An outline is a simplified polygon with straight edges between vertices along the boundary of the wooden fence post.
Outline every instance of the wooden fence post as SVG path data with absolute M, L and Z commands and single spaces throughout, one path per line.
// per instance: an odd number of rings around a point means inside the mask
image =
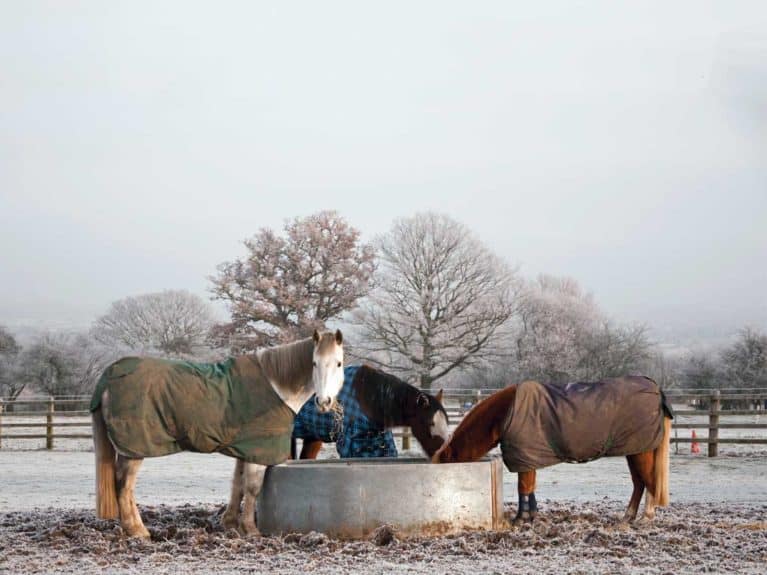
M 720 396 L 720 390 L 714 390 L 711 397 L 709 415 L 709 422 L 708 437 L 709 441 L 708 446 L 708 457 L 716 457 L 718 454 L 718 442 L 719 420 L 719 413 L 721 405 Z
M 402 443 L 402 447 L 403 451 L 410 450 L 411 446 L 410 427 L 403 427 Z
M 55 405 L 53 396 L 49 396 L 48 405 L 46 417 L 46 449 L 50 450 L 53 449 L 53 417 L 54 409 Z

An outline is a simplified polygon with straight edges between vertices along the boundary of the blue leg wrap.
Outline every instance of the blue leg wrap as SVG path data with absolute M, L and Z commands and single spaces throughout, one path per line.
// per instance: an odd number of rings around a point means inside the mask
M 515 521 L 524 520 L 530 520 L 534 518 L 537 513 L 537 501 L 534 493 L 527 495 L 519 494 L 518 509 Z

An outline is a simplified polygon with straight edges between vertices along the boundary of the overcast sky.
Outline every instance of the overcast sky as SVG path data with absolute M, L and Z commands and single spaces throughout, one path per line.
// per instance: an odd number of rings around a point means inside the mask
M 263 226 L 280 227 L 285 218 L 337 208 L 368 239 L 387 230 L 393 219 L 424 210 L 443 211 L 470 226 L 488 245 L 530 277 L 541 272 L 574 276 L 616 319 L 649 322 L 767 322 L 767 4 L 763 2 L 472 2 L 113 2 L 1 1 L 0 17 L 0 323 L 42 322 L 87 324 L 117 298 L 169 288 L 185 288 L 204 296 L 216 264 L 243 255 L 241 241 Z

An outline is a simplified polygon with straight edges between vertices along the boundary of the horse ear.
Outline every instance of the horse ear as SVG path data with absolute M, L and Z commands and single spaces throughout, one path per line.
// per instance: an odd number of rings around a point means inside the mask
M 430 400 L 429 402 L 429 398 L 426 394 L 422 393 L 419 393 L 416 403 L 417 406 L 421 408 L 426 408 L 429 406 Z
M 313 335 L 313 339 L 315 344 L 318 344 L 320 340 L 320 335 L 318 331 L 318 330 L 315 329 Z
M 337 329 L 335 333 L 335 339 L 337 344 L 340 345 L 343 343 L 343 335 L 339 328 Z
M 441 403 L 442 402 L 443 394 L 443 389 L 440 389 L 436 395 L 435 394 L 435 399 L 439 402 Z

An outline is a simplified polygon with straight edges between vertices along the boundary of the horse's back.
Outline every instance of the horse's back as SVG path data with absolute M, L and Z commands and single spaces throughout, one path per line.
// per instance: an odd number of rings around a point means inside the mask
M 662 395 L 656 383 L 649 378 L 628 376 L 598 382 L 574 383 L 563 386 L 526 382 L 520 385 L 502 438 L 502 449 L 507 466 L 513 471 L 524 471 L 543 467 L 561 462 L 586 462 L 604 456 L 627 455 L 655 449 L 662 439 L 664 411 Z
M 91 410 L 95 410 L 106 400 L 103 412 L 110 438 L 123 454 L 134 457 L 150 457 L 174 453 L 187 449 L 206 452 L 206 442 L 194 437 L 195 421 L 199 419 L 203 410 L 217 417 L 225 407 L 209 400 L 217 394 L 211 391 L 227 377 L 223 373 L 216 377 L 216 369 L 210 365 L 151 358 L 140 358 L 132 357 L 119 360 L 106 369 L 99 381 L 91 403 Z
M 109 367 L 101 377 L 91 404 L 92 411 L 99 407 L 106 391 L 107 404 L 103 412 L 110 438 L 121 453 L 131 457 L 151 457 L 171 454 L 186 450 L 207 453 L 215 451 L 252 461 L 270 464 L 286 459 L 289 455 L 289 438 L 294 416 L 262 375 L 259 367 L 247 358 L 229 359 L 219 363 L 199 363 L 151 358 L 124 358 Z

